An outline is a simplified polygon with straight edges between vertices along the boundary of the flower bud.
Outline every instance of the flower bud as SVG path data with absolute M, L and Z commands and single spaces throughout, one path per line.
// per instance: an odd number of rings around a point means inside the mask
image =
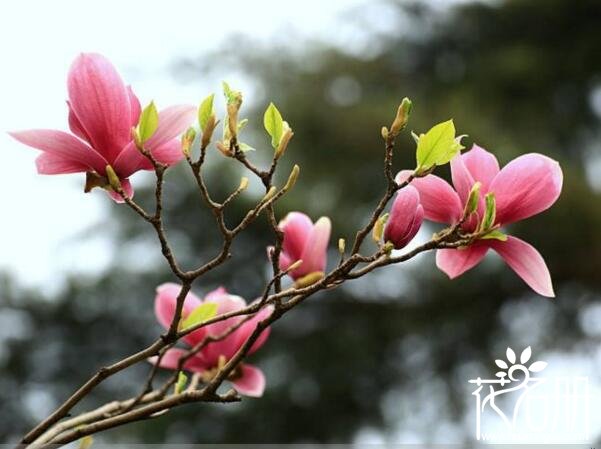
M 318 273 L 322 276 L 326 268 L 327 256 L 327 250 L 331 229 L 331 223 L 328 217 L 321 217 L 314 224 L 307 215 L 299 212 L 290 212 L 278 225 L 279 230 L 283 232 L 284 236 L 282 250 L 279 261 L 279 268 L 283 271 L 288 270 L 293 263 L 299 260 L 304 261 L 299 267 L 289 271 L 288 275 L 293 279 L 298 280 L 306 276 Z M 315 282 L 320 279 L 309 278 L 304 280 L 303 284 L 309 281 Z
M 201 147 L 206 148 L 209 144 L 211 140 L 214 131 L 217 124 L 217 120 L 215 114 L 211 114 L 207 120 L 203 132 L 201 142 Z
M 105 169 L 107 177 L 109 184 L 114 191 L 118 191 L 122 189 L 121 183 L 118 176 L 117 175 L 113 168 L 109 165 L 107 165 Z
M 420 201 L 419 193 L 413 186 L 409 185 L 398 192 L 394 201 L 392 207 L 384 232 L 384 238 L 386 242 L 391 242 L 395 249 L 400 249 L 406 246 L 410 242 L 420 229 L 424 216 L 424 211 Z
M 300 171 L 300 167 L 296 164 L 295 164 L 284 187 L 283 190 L 286 192 L 290 190 L 295 184 L 298 178 L 299 173 Z
M 187 157 L 191 156 L 190 155 L 190 150 L 194 141 L 196 137 L 196 132 L 194 128 L 190 127 L 182 136 L 181 140 L 182 150 L 183 154 Z
M 344 238 L 339 238 L 338 243 L 338 250 L 341 255 L 343 255 L 345 252 L 346 243 Z
M 412 107 L 412 102 L 406 96 L 402 101 L 397 111 L 397 114 L 390 128 L 390 134 L 395 137 L 407 124 Z
M 384 227 L 388 219 L 389 215 L 390 214 L 386 213 L 379 217 L 375 223 L 372 232 L 372 237 L 374 241 L 374 242 L 379 244 L 382 239 L 384 232 Z
M 290 141 L 294 134 L 286 121 L 283 122 L 284 130 L 281 139 L 275 151 L 275 158 L 277 159 L 281 157 L 285 152 Z

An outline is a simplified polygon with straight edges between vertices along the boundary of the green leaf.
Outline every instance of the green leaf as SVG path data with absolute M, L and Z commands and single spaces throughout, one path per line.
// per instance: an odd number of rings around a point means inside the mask
M 480 197 L 480 193 L 481 183 L 477 181 L 472 187 L 469 194 L 466 204 L 464 213 L 467 215 L 474 213 L 477 209 Z
M 496 216 L 496 205 L 495 196 L 493 192 L 488 192 L 485 197 L 485 201 L 486 207 L 483 220 L 482 221 L 480 229 L 483 231 L 489 229 L 493 226 Z
M 255 151 L 256 151 L 256 149 L 245 143 L 241 142 L 238 143 L 239 147 L 242 152 Z
M 224 81 L 222 84 L 223 88 L 224 95 L 226 99 L 227 105 L 231 104 L 236 103 L 240 104 L 242 100 L 242 96 L 240 91 L 236 91 L 232 89 L 231 88 L 228 83 Z
M 242 131 L 246 126 L 248 123 L 248 119 L 244 118 L 246 119 L 243 119 L 238 122 L 237 129 L 238 132 Z
M 277 148 L 279 144 L 282 137 L 284 128 L 283 119 L 279 111 L 276 106 L 272 103 L 270 103 L 264 114 L 264 118 L 263 120 L 265 129 L 272 139 L 272 144 L 273 148 Z
M 418 169 L 423 170 L 427 170 L 438 165 L 443 165 L 447 163 L 463 148 L 460 142 L 455 137 L 455 127 L 452 119 L 447 121 L 433 126 L 426 134 L 419 135 L 416 154 Z
M 174 390 L 175 390 L 175 394 L 179 394 L 180 393 L 185 389 L 188 379 L 188 377 L 184 372 L 180 371 L 178 375 L 178 377 Z
M 141 143 L 146 142 L 155 132 L 158 126 L 159 116 L 154 102 L 152 102 L 147 106 L 145 107 L 140 116 L 140 117 L 137 129 L 140 139 Z
M 182 322 L 181 327 L 183 329 L 199 324 L 212 318 L 217 314 L 218 305 L 215 303 L 205 302 L 192 311 Z
M 198 110 L 198 119 L 201 130 L 204 132 L 210 117 L 213 113 L 213 106 L 214 94 L 211 94 L 202 101 Z
M 508 236 L 502 232 L 498 230 L 494 230 L 481 237 L 481 239 L 494 239 L 502 241 L 507 241 Z

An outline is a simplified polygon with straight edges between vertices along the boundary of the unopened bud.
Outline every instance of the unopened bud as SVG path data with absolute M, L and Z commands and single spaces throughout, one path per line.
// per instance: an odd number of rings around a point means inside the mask
M 338 250 L 341 255 L 345 253 L 345 239 L 343 238 L 339 238 L 338 243 Z
M 283 190 L 287 192 L 288 191 L 294 186 L 298 178 L 299 172 L 300 172 L 300 168 L 296 163 L 293 168 L 283 189 Z
M 389 132 L 387 127 L 385 126 L 384 125 L 381 129 L 381 135 L 384 140 L 388 139 Z
M 478 206 L 479 201 L 481 184 L 480 182 L 476 182 L 471 189 L 466 204 L 464 212 L 464 216 L 468 216 L 476 211 Z
M 285 152 L 290 141 L 294 134 L 289 126 L 287 122 L 284 122 L 284 131 L 282 135 L 281 139 L 275 152 L 275 158 L 277 159 L 281 157 Z
M 212 136 L 217 124 L 217 120 L 215 114 L 211 114 L 208 119 L 204 128 L 201 141 L 201 147 L 206 148 L 209 144 L 211 140 Z
M 275 186 L 272 186 L 264 196 L 262 199 L 262 202 L 266 202 L 268 201 L 276 195 L 277 189 Z
M 194 128 L 190 127 L 182 136 L 181 142 L 182 146 L 182 151 L 185 156 L 188 157 L 190 156 L 190 151 L 193 143 L 196 137 L 196 132 Z
M 234 103 L 232 103 L 227 105 L 228 122 L 228 126 L 229 132 L 232 137 L 237 135 L 238 127 L 238 113 L 239 107 Z
M 107 165 L 105 169 L 109 183 L 109 184 L 113 190 L 118 191 L 122 189 L 121 183 L 118 176 L 117 175 L 113 168 L 109 165 Z
M 296 280 L 294 286 L 297 288 L 301 288 L 309 286 L 319 281 L 324 278 L 324 273 L 320 271 L 316 271 L 318 272 L 313 272 L 306 275 Z
M 397 114 L 392 124 L 390 129 L 390 133 L 395 136 L 405 127 L 408 121 L 412 107 L 412 102 L 406 96 L 402 101 L 397 111 Z
M 238 190 L 243 191 L 247 189 L 249 182 L 248 178 L 246 177 L 242 177 L 239 185 Z
M 372 232 L 372 237 L 374 241 L 374 242 L 379 243 L 382 239 L 384 232 L 385 225 L 388 219 L 389 215 L 388 213 L 385 214 L 379 217 L 374 225 Z

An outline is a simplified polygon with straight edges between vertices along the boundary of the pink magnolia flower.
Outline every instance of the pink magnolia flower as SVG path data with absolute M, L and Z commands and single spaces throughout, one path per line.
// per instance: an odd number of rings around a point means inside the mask
M 422 224 L 424 216 L 424 211 L 423 207 L 420 203 L 420 196 L 416 188 L 410 185 L 398 191 L 394 200 L 384 233 L 384 240 L 392 242 L 395 249 L 400 249 L 406 246 L 418 232 Z
M 459 221 L 472 186 L 477 182 L 481 183 L 478 215 L 482 218 L 484 207 L 483 197 L 488 192 L 494 192 L 496 200 L 496 225 L 504 226 L 535 215 L 549 208 L 558 198 L 562 189 L 563 174 L 557 162 L 543 155 L 532 153 L 523 155 L 513 160 L 500 170 L 498 162 L 494 155 L 475 144 L 470 151 L 456 156 L 451 162 L 452 179 L 455 190 L 444 180 L 434 175 L 414 179 L 411 184 L 419 191 L 426 218 L 436 222 L 452 224 Z M 540 253 L 528 243 L 509 235 L 506 242 L 494 239 L 478 240 L 467 248 L 455 249 L 442 249 L 437 251 L 436 260 L 437 266 L 451 278 L 455 278 L 475 266 L 482 260 L 489 249 L 495 250 L 516 273 L 535 291 L 544 296 L 553 297 L 554 293 L 551 278 L 547 267 Z M 463 226 L 469 231 L 475 230 L 476 220 L 470 220 Z M 397 182 L 407 178 L 409 172 L 403 171 L 397 175 Z
M 279 228 L 284 234 L 283 246 L 279 261 L 280 270 L 285 270 L 296 261 L 302 260 L 302 265 L 288 274 L 294 279 L 299 279 L 311 273 L 325 271 L 327 260 L 327 247 L 330 239 L 331 227 L 330 219 L 326 217 L 321 217 L 313 224 L 311 220 L 306 214 L 299 212 L 290 212 L 279 224 Z
M 271 308 L 267 307 L 263 309 L 222 340 L 211 342 L 186 362 L 183 368 L 188 371 L 203 374 L 207 374 L 219 366 L 220 357 L 226 361 L 232 358 L 241 346 L 245 343 L 260 321 L 266 318 L 271 312 Z M 263 372 L 258 368 L 249 364 L 241 363 L 235 370 L 229 379 L 239 393 L 249 396 L 258 397 L 262 396 L 265 388 L 265 378 Z M 155 301 L 155 314 L 160 324 L 167 329 L 170 325 L 175 312 L 177 296 L 181 290 L 181 286 L 173 283 L 167 283 L 158 286 Z M 186 336 L 182 339 L 191 346 L 198 344 L 207 336 L 217 337 L 221 335 L 244 319 L 242 315 L 202 327 Z M 224 288 L 219 288 L 206 295 L 204 301 L 218 304 L 218 315 L 238 310 L 247 306 L 244 299 L 238 296 L 228 294 Z M 161 361 L 160 366 L 169 369 L 177 369 L 180 358 L 185 354 L 186 350 L 178 348 L 172 348 L 166 352 Z M 183 319 L 204 302 L 190 292 L 185 299 L 182 315 Z M 252 346 L 248 354 L 252 354 L 264 344 L 270 334 L 270 328 L 266 328 Z M 150 361 L 156 363 L 156 357 Z
M 72 134 L 61 131 L 45 129 L 31 130 L 9 133 L 18 141 L 42 151 L 36 160 L 37 169 L 39 174 L 63 174 L 86 172 L 106 177 L 106 166 L 110 164 L 119 177 L 125 193 L 131 197 L 134 192 L 128 178 L 138 170 L 152 170 L 152 165 L 138 150 L 133 142 L 131 130 L 137 125 L 141 111 L 139 100 L 130 87 L 125 85 L 118 73 L 109 61 L 99 54 L 83 53 L 74 60 L 68 75 L 68 123 Z M 160 162 L 171 165 L 182 159 L 181 144 L 177 137 L 193 122 L 195 114 L 195 106 L 179 105 L 167 108 L 160 112 L 158 128 L 153 136 L 145 143 L 145 147 Z M 112 198 L 119 203 L 122 199 L 116 192 L 110 191 Z

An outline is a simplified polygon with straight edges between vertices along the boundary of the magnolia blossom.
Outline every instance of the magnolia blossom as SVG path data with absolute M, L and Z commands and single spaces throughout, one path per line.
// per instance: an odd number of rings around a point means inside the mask
M 325 272 L 327 260 L 327 247 L 329 242 L 331 230 L 331 223 L 329 218 L 321 217 L 314 224 L 306 214 L 299 212 L 290 212 L 279 224 L 279 228 L 284 234 L 282 250 L 279 260 L 279 266 L 281 270 L 285 270 L 298 260 L 302 260 L 302 264 L 288 274 L 294 279 L 298 279 L 315 272 Z
M 83 172 L 106 178 L 106 166 L 110 165 L 119 177 L 124 192 L 131 197 L 133 190 L 128 178 L 138 170 L 149 170 L 153 168 L 149 160 L 139 152 L 132 139 L 132 128 L 138 124 L 141 111 L 140 103 L 130 86 L 126 86 L 112 64 L 102 55 L 84 52 L 74 60 L 68 75 L 68 123 L 72 134 L 63 131 L 44 129 L 31 130 L 9 133 L 18 141 L 42 151 L 36 160 L 37 169 L 39 174 L 63 174 Z M 155 133 L 144 145 L 160 163 L 171 165 L 182 159 L 181 144 L 177 137 L 193 122 L 195 115 L 195 106 L 179 105 L 167 108 L 160 112 L 158 127 Z M 116 192 L 108 191 L 116 202 L 122 202 L 122 198 Z
M 226 337 L 218 341 L 211 342 L 196 354 L 185 362 L 183 369 L 209 377 L 220 365 L 233 357 L 241 346 L 247 341 L 259 322 L 268 316 L 272 309 L 267 307 L 245 322 Z M 265 378 L 263 372 L 258 368 L 249 364 L 241 363 L 234 371 L 229 379 L 239 393 L 249 396 L 259 397 L 263 394 L 265 387 Z M 155 313 L 159 323 L 168 329 L 174 316 L 178 293 L 181 291 L 181 286 L 173 283 L 167 283 L 158 287 L 155 302 Z M 222 335 L 243 320 L 243 316 L 234 317 L 202 327 L 185 336 L 183 340 L 191 346 L 198 344 L 207 336 L 217 337 Z M 242 309 L 247 306 L 245 300 L 239 296 L 228 294 L 224 288 L 219 288 L 206 295 L 204 302 L 218 303 L 217 315 Z M 180 358 L 187 353 L 185 349 L 173 348 L 166 352 L 160 362 L 161 367 L 169 369 L 177 369 Z M 186 297 L 183 308 L 182 319 L 203 303 L 197 296 L 190 292 Z M 252 354 L 264 344 L 270 334 L 270 328 L 266 328 L 252 346 L 248 353 Z M 158 358 L 154 357 L 151 362 L 156 363 Z
M 415 179 L 410 183 L 419 191 L 426 218 L 436 222 L 454 224 L 460 220 L 470 191 L 476 182 L 481 182 L 478 216 L 482 217 L 485 208 L 483 198 L 487 192 L 494 192 L 496 201 L 496 215 L 495 224 L 501 226 L 508 225 L 535 215 L 549 208 L 558 198 L 562 189 L 563 174 L 557 162 L 543 155 L 532 153 L 523 155 L 513 160 L 501 169 L 494 155 L 475 144 L 470 151 L 456 156 L 450 163 L 454 188 L 444 180 L 434 175 Z M 489 248 L 495 250 L 516 273 L 535 291 L 544 296 L 553 297 L 554 293 L 550 274 L 542 257 L 536 249 L 526 242 L 509 235 L 506 241 L 495 239 L 480 239 L 466 248 L 437 250 L 436 265 L 451 278 L 456 278 L 482 261 Z M 463 225 L 466 231 L 474 231 L 478 221 L 472 218 Z M 397 176 L 397 182 L 406 179 L 410 172 L 402 171 Z
M 416 188 L 410 185 L 402 189 L 397 193 L 391 209 L 390 215 L 386 224 L 384 235 L 384 241 L 393 243 L 395 249 L 400 249 L 406 246 L 418 232 L 422 224 L 424 216 L 424 211 L 423 207 L 420 203 L 420 196 Z

